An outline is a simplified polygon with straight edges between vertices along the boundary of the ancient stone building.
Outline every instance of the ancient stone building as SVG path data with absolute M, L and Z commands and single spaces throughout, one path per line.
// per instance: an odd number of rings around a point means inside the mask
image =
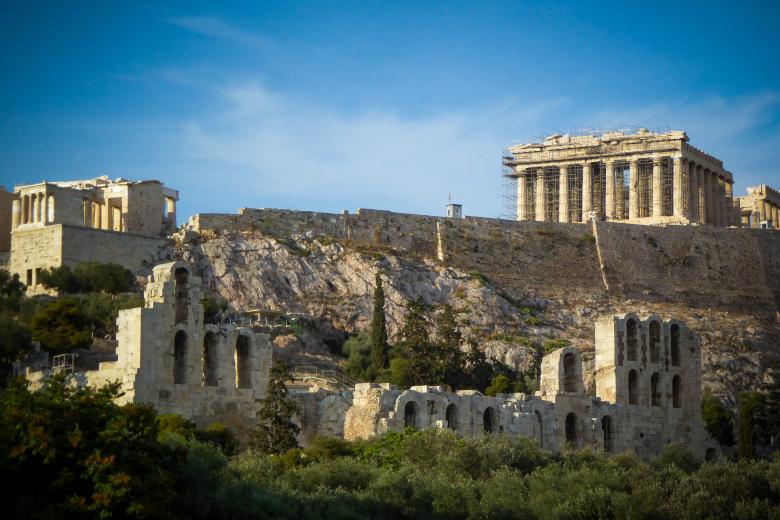
M 250 328 L 228 324 L 218 325 L 204 324 L 200 278 L 192 275 L 189 267 L 184 261 L 157 265 L 149 278 L 144 297 L 145 306 L 120 311 L 118 319 L 117 345 L 115 359 L 100 362 L 95 370 L 80 370 L 78 359 L 73 370 L 77 380 L 96 387 L 118 379 L 124 394 L 119 401 L 151 404 L 161 413 L 176 413 L 192 420 L 202 427 L 218 420 L 233 428 L 243 438 L 256 424 L 257 400 L 265 398 L 271 361 L 271 347 L 267 334 L 256 333 Z M 46 376 L 48 371 L 28 372 L 27 378 L 36 383 Z
M 586 222 L 591 219 L 650 224 L 694 223 L 718 226 L 740 225 L 733 204 L 733 177 L 720 160 L 690 145 L 688 136 L 682 131 L 656 133 L 641 129 L 637 133 L 609 132 L 598 135 L 553 135 L 538 143 L 516 145 L 508 149 L 504 157 L 505 177 L 515 180 L 517 197 L 516 220 L 567 222 Z
M 743 227 L 757 228 L 766 227 L 770 227 L 776 229 L 780 229 L 780 192 L 766 185 L 757 185 L 759 186 L 748 187 L 746 196 L 736 197 L 736 203 L 741 215 L 741 220 Z
M 38 282 L 38 274 L 41 269 L 76 264 L 83 261 L 119 262 L 132 270 L 137 270 L 145 263 L 156 262 L 156 251 L 165 243 L 162 239 L 175 228 L 178 193 L 155 180 L 137 182 L 120 179 L 112 181 L 105 176 L 90 180 L 61 182 L 46 182 L 15 187 L 10 222 L 11 233 L 9 271 L 18 274 L 28 287 L 28 295 L 43 292 Z
M 406 428 L 449 428 L 467 437 L 498 433 L 521 435 L 535 439 L 546 449 L 558 451 L 567 443 L 579 448 L 589 447 L 610 453 L 630 451 L 645 459 L 657 455 L 669 443 L 680 443 L 689 447 L 702 458 L 717 456 L 717 446 L 706 434 L 701 416 L 700 400 L 701 368 L 698 336 L 677 320 L 665 321 L 652 315 L 643 319 L 631 314 L 604 317 L 596 325 L 595 396 L 587 394 L 583 384 L 581 355 L 577 349 L 568 347 L 550 353 L 543 359 L 540 389 L 534 396 L 512 394 L 489 397 L 475 391 L 448 392 L 439 387 L 417 386 L 403 392 L 388 384 L 357 384 L 345 418 L 343 436 L 348 439 L 363 438 Z

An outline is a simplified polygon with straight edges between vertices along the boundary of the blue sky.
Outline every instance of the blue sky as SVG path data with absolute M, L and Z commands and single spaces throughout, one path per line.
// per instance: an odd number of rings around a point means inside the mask
M 472 215 L 495 217 L 502 213 L 500 166 L 502 148 L 549 133 L 621 126 L 685 129 L 692 144 L 722 159 L 736 179 L 736 193 L 757 182 L 780 186 L 780 3 L 776 2 L 256 2 L 4 2 L 0 28 L 0 183 L 7 185 L 108 175 L 136 179 L 156 178 L 181 191 L 180 220 L 197 212 L 234 212 L 240 207 L 274 207 L 338 212 L 359 207 L 441 215 L 449 193 Z

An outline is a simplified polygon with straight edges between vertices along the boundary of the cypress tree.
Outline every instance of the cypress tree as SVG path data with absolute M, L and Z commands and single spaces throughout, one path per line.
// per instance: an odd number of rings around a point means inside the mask
M 381 279 L 379 272 L 376 272 L 375 285 L 373 300 L 373 310 L 371 336 L 371 352 L 372 368 L 377 372 L 389 366 L 389 351 L 386 322 L 386 317 L 384 308 L 385 302 L 385 297 Z
M 254 436 L 254 444 L 258 449 L 267 453 L 284 453 L 291 449 L 298 447 L 296 437 L 301 429 L 292 421 L 292 417 L 301 411 L 298 405 L 290 396 L 285 383 L 289 378 L 289 373 L 285 364 L 281 361 L 276 361 L 270 372 L 267 394 L 267 398 L 260 400 L 262 408 L 258 414 L 259 424 Z

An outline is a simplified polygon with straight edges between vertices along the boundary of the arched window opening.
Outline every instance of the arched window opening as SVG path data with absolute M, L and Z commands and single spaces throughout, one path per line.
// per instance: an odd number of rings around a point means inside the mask
M 491 406 L 485 409 L 483 416 L 483 428 L 485 433 L 491 433 L 495 432 L 496 428 L 496 416 L 495 411 Z
M 661 406 L 660 381 L 660 376 L 658 373 L 654 373 L 651 377 L 651 406 Z
M 251 373 L 250 343 L 248 337 L 244 335 L 239 335 L 236 342 L 236 388 L 252 388 Z
M 458 412 L 456 404 L 449 404 L 446 410 L 446 414 L 447 427 L 453 430 L 457 430 L 458 426 Z
M 217 370 L 218 366 L 217 355 L 217 346 L 216 335 L 212 332 L 207 332 L 204 338 L 203 357 L 203 374 L 204 386 L 218 386 L 218 381 Z
M 174 274 L 175 286 L 175 323 L 186 323 L 188 318 L 189 297 L 188 290 L 188 283 L 189 273 L 187 269 L 183 268 L 177 268 Z
M 650 363 L 660 363 L 661 334 L 661 329 L 660 324 L 656 321 L 652 321 L 649 326 L 650 338 Z
M 577 445 L 577 417 L 574 413 L 570 413 L 566 416 L 565 425 L 565 430 L 566 442 L 574 447 L 578 446 Z
M 671 327 L 671 362 L 672 366 L 680 367 L 680 328 L 678 324 L 673 324 Z
M 405 428 L 410 428 L 417 429 L 417 404 L 411 401 L 406 403 L 404 410 L 404 424 Z
M 626 324 L 627 332 L 627 355 L 628 361 L 637 361 L 637 322 L 633 319 L 629 319 Z
M 564 375 L 563 388 L 564 392 L 577 392 L 577 377 L 575 364 L 576 356 L 570 352 L 563 356 L 563 369 Z
M 534 413 L 536 417 L 539 429 L 539 443 L 542 448 L 544 445 L 544 439 L 543 422 L 542 417 L 539 411 L 537 409 Z
M 708 461 L 713 461 L 717 459 L 717 453 L 716 449 L 711 447 L 706 450 L 705 455 L 705 460 Z
M 175 334 L 174 341 L 174 356 L 173 379 L 174 384 L 186 384 L 187 360 L 187 335 L 185 331 L 180 330 Z
M 672 382 L 672 402 L 674 408 L 681 408 L 682 404 L 681 397 L 681 378 L 679 375 L 675 375 Z
M 602 427 L 604 450 L 606 452 L 610 452 L 614 451 L 613 442 L 612 421 L 611 417 L 608 415 L 602 418 Z
M 634 405 L 638 404 L 638 374 L 636 370 L 630 370 L 628 377 L 628 396 L 629 404 Z

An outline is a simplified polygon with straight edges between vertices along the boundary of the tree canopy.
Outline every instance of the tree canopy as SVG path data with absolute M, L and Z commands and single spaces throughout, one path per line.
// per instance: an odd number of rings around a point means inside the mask
M 298 446 L 296 438 L 301 429 L 293 422 L 293 416 L 300 412 L 296 402 L 290 396 L 285 383 L 289 380 L 289 373 L 285 364 L 281 361 L 276 361 L 270 372 L 266 398 L 260 401 L 261 409 L 258 415 L 258 426 L 254 436 L 254 446 L 266 453 L 283 453 Z

